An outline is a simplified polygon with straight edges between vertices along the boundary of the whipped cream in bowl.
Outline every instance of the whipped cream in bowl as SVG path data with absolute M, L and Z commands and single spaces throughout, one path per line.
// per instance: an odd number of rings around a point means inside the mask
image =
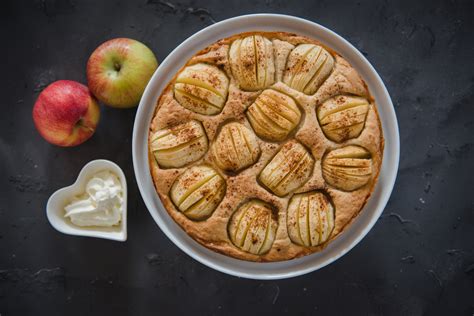
M 60 232 L 72 235 L 92 237 L 123 241 L 127 240 L 127 188 L 125 175 L 119 166 L 108 160 L 99 159 L 90 162 L 83 167 L 75 183 L 70 186 L 60 189 L 51 195 L 47 204 L 47 217 L 53 227 Z
M 118 177 L 108 169 L 97 173 L 93 175 L 86 185 L 85 193 L 80 196 L 74 198 L 69 204 L 65 206 L 65 217 L 69 218 L 74 225 L 81 226 L 111 226 L 118 225 L 121 219 L 123 199 L 122 186 Z

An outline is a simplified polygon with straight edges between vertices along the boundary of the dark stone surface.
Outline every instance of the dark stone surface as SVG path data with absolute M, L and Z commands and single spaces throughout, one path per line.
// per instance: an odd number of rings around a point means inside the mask
M 474 315 L 474 230 L 473 183 L 474 82 L 473 55 L 474 9 L 472 1 L 327 1 L 268 1 L 264 2 L 171 0 L 103 1 L 41 1 L 0 1 L 1 75 L 0 202 L 0 315 L 10 315 L 161 314 L 247 315 L 261 311 L 273 314 L 304 315 L 314 314 L 399 315 Z M 119 36 L 135 38 L 149 45 L 161 60 L 184 39 L 211 23 L 238 15 L 257 12 L 276 12 L 299 16 L 321 23 L 345 37 L 363 52 L 379 72 L 391 93 L 399 119 L 401 138 L 401 164 L 395 189 L 383 216 L 364 240 L 348 254 L 328 267 L 308 275 L 288 280 L 263 282 L 235 278 L 214 271 L 194 261 L 172 244 L 157 227 L 143 204 L 134 179 L 131 155 L 131 137 L 135 109 L 122 111 L 103 107 L 100 125 L 94 137 L 80 147 L 65 149 L 48 145 L 34 129 L 31 116 L 32 105 L 39 92 L 50 82 L 59 79 L 85 81 L 85 64 L 92 50 L 105 40 Z M 83 165 L 96 157 L 116 161 L 125 171 L 129 184 L 129 240 L 125 243 L 61 235 L 48 224 L 45 214 L 46 200 L 53 191 L 72 182 Z

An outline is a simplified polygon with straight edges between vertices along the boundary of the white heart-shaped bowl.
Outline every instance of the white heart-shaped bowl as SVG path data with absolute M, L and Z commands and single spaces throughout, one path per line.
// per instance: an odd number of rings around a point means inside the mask
M 127 185 L 125 176 L 122 170 L 118 165 L 111 161 L 102 159 L 98 159 L 87 163 L 81 170 L 74 184 L 60 189 L 53 193 L 48 200 L 46 209 L 47 217 L 51 225 L 59 232 L 70 235 L 90 237 L 100 238 L 118 241 L 126 241 L 127 237 Z M 123 190 L 122 219 L 120 225 L 111 227 L 84 227 L 76 226 L 68 219 L 64 217 L 65 212 L 64 207 L 70 202 L 73 197 L 84 193 L 88 181 L 94 174 L 106 170 L 110 171 L 118 176 L 121 182 Z
M 189 37 L 172 52 L 168 56 L 158 68 L 145 90 L 137 112 L 134 126 L 132 150 L 135 174 L 142 197 L 151 215 L 161 229 L 176 245 L 193 258 L 210 267 L 225 273 L 241 277 L 257 279 L 279 279 L 297 276 L 319 269 L 341 257 L 357 244 L 371 229 L 381 214 L 389 198 L 395 182 L 399 159 L 399 136 L 397 120 L 391 99 L 383 82 L 375 70 L 363 55 L 347 41 L 332 31 L 318 24 L 296 17 L 272 14 L 256 14 L 236 17 L 214 24 Z M 376 100 L 385 138 L 384 156 L 380 175 L 375 189 L 367 204 L 351 225 L 322 251 L 302 258 L 282 262 L 264 263 L 247 262 L 216 253 L 200 245 L 187 235 L 173 220 L 164 208 L 154 188 L 149 168 L 147 141 L 150 124 L 158 98 L 163 90 L 176 73 L 195 53 L 218 40 L 238 33 L 250 31 L 283 31 L 307 36 L 318 40 L 338 52 L 352 64 L 364 79 Z

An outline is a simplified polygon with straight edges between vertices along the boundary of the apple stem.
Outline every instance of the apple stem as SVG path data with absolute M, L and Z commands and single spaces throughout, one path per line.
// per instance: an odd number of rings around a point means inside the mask
M 114 68 L 116 71 L 120 71 L 121 67 L 121 65 L 117 62 L 114 63 Z
M 83 118 L 80 118 L 77 122 L 75 126 L 77 128 L 85 128 L 93 132 L 94 130 L 94 129 L 84 124 L 84 122 Z

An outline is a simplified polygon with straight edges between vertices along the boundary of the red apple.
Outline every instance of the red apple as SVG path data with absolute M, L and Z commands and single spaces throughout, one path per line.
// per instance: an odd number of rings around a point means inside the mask
M 149 80 L 158 66 L 158 63 L 152 51 L 145 45 L 135 40 L 126 38 L 116 38 L 108 41 L 102 44 L 93 52 L 88 61 L 87 66 L 87 75 L 88 85 L 94 95 L 102 102 L 112 107 L 125 108 L 136 106 L 139 102 L 145 88 Z
M 42 91 L 38 97 L 33 109 L 33 118 L 36 128 L 44 139 L 53 144 L 66 147 L 79 145 L 91 137 L 95 132 L 100 116 L 100 109 L 97 101 L 86 86 L 74 81 L 64 80 L 60 80 L 51 84 Z

